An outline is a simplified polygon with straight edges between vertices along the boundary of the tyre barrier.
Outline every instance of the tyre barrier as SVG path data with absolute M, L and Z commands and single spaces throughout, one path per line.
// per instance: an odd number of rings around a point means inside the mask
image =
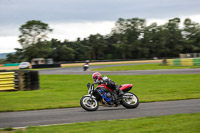
M 184 58 L 182 59 L 165 59 L 163 60 L 163 64 L 170 66 L 200 66 L 200 58 Z
M 0 91 L 17 90 L 23 90 L 21 91 L 30 90 L 38 90 L 40 88 L 39 83 L 39 75 L 38 71 L 32 71 L 22 70 L 19 70 L 15 71 L 0 71 Z
M 0 91 L 5 90 L 15 90 L 15 73 L 13 72 L 0 72 Z

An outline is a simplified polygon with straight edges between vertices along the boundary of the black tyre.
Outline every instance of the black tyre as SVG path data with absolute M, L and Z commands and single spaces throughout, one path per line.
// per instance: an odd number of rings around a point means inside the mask
M 130 92 L 126 92 L 128 93 L 125 93 L 121 102 L 122 105 L 126 108 L 135 108 L 139 105 L 139 101 L 138 97 L 134 94 Z
M 93 98 L 93 99 L 89 96 L 83 96 L 80 101 L 80 103 L 81 107 L 87 111 L 96 111 L 98 109 L 99 105 L 98 101 L 97 100 Z

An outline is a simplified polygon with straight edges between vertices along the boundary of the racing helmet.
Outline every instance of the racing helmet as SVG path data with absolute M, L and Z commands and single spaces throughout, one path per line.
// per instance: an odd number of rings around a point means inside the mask
M 101 80 L 101 74 L 98 72 L 96 72 L 92 74 L 92 78 L 95 83 L 96 83 Z

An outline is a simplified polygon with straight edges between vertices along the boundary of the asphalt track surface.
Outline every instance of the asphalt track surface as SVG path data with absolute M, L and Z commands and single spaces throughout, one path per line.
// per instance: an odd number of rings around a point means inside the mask
M 127 109 L 122 106 L 116 107 L 100 107 L 97 111 L 91 112 L 86 111 L 81 108 L 74 108 L 58 109 L 44 110 L 28 111 L 10 112 L 6 112 L 0 113 L 0 128 L 11 127 L 19 127 L 34 126 L 41 125 L 62 124 L 67 123 L 84 122 L 95 121 L 104 120 L 125 119 L 130 118 L 134 118 L 152 116 L 156 116 L 169 115 L 181 113 L 195 113 L 200 112 L 200 99 L 194 99 L 192 100 L 184 100 L 174 101 L 160 102 L 144 103 L 140 103 L 140 105 L 135 109 Z
M 135 109 L 127 109 L 122 106 L 118 107 L 100 107 L 97 111 L 91 112 L 86 111 L 81 108 L 72 108 L 60 109 L 42 110 L 30 111 L 8 112 L 0 112 L 0 128 L 11 127 L 19 127 L 34 126 L 41 125 L 60 124 L 65 123 L 86 122 L 90 121 L 109 120 L 119 119 L 134 118 L 151 116 L 155 116 L 168 115 L 182 113 L 195 113 L 200 112 L 200 99 L 194 99 L 192 100 L 168 101 L 162 102 L 142 103 Z M 196 68 L 194 69 L 178 69 L 156 70 L 147 70 L 125 71 L 111 71 L 113 72 L 106 71 L 100 73 L 107 75 L 137 75 L 160 74 L 200 74 L 200 68 Z M 88 75 L 93 73 L 93 71 L 83 71 L 81 67 L 67 67 L 65 68 L 56 68 L 52 69 L 40 70 L 40 74 L 84 74 Z M 139 63 L 135 64 L 128 64 L 97 66 L 91 66 L 90 69 L 104 67 L 113 66 L 132 65 L 145 64 L 143 63 Z
M 200 74 L 200 68 L 195 68 L 191 69 L 169 69 L 151 70 L 141 70 L 123 71 L 102 71 L 100 72 L 104 75 L 145 75 L 162 74 Z M 127 64 L 109 65 L 92 66 L 91 65 L 89 70 L 86 71 L 85 70 L 84 72 L 82 67 L 73 67 L 57 68 L 49 69 L 39 70 L 39 73 L 42 74 L 63 74 L 80 75 L 89 75 L 93 73 L 94 73 L 94 71 L 90 71 L 90 69 L 92 69 L 105 67 L 120 66 L 134 65 L 147 64 L 154 64 L 152 63 L 134 63 L 132 64 Z

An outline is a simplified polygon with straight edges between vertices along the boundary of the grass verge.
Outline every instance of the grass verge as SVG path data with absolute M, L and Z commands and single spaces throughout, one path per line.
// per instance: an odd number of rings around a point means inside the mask
M 68 124 L 58 125 L 54 125 L 42 127 L 43 126 L 29 127 L 24 130 L 25 131 L 19 130 L 13 132 L 17 133 L 51 133 L 49 132 L 56 133 L 81 133 L 79 132 L 86 133 L 90 132 L 95 133 L 198 133 L 200 130 L 200 113 L 197 113 L 193 114 L 181 114 L 165 116 L 155 117 L 138 118 L 134 119 L 127 119 L 100 121 L 92 122 L 80 123 Z
M 79 103 L 82 96 L 87 94 L 87 89 L 86 85 L 88 82 L 92 82 L 91 75 L 40 75 L 40 90 L 34 91 L 27 91 L 5 92 L 0 92 L 0 111 L 14 111 L 25 110 L 48 109 L 57 108 L 72 107 L 76 107 L 81 105 Z M 111 75 L 106 75 L 120 85 L 120 84 L 124 84 L 131 83 L 134 85 L 131 91 L 136 94 L 139 98 L 141 102 L 164 101 L 170 100 L 174 100 L 191 99 L 200 98 L 200 83 L 199 85 L 200 74 L 183 74 L 179 75 L 176 74 L 172 75 Z
M 150 70 L 165 69 L 181 69 L 196 68 L 200 68 L 200 66 L 167 66 L 160 64 L 144 64 L 142 65 L 135 65 L 121 66 L 105 67 L 103 68 L 91 69 L 91 71 L 121 71 L 136 70 Z

